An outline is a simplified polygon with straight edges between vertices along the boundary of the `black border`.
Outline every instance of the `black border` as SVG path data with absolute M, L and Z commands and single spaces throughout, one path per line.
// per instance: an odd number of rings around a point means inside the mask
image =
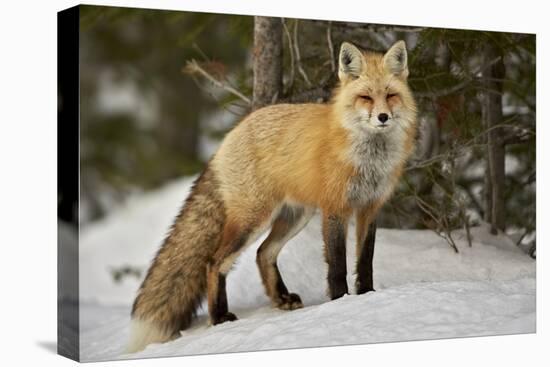
M 78 199 L 79 193 L 79 62 L 80 10 L 77 6 L 59 12 L 57 17 L 58 97 L 58 178 L 58 231 L 62 225 L 63 230 L 69 232 L 73 236 L 58 236 L 58 337 L 57 350 L 58 354 L 78 361 L 80 357 L 79 326 L 79 291 L 78 287 L 79 277 L 78 257 L 79 237 Z

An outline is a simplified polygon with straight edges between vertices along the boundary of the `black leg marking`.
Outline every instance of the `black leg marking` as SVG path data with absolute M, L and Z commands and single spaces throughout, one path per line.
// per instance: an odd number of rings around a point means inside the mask
M 376 221 L 374 221 L 369 225 L 368 234 L 364 243 L 361 247 L 361 253 L 358 259 L 356 271 L 357 272 L 356 289 L 357 294 L 362 294 L 370 291 L 374 291 L 373 284 L 373 257 L 375 244 L 376 230 Z
M 233 313 L 228 312 L 228 306 L 226 290 L 226 278 L 224 274 L 219 274 L 218 279 L 218 290 L 211 317 L 212 317 L 212 322 L 214 325 L 228 321 L 233 321 L 237 319 Z
M 226 289 L 226 277 L 222 274 L 218 274 L 218 292 L 215 303 L 216 307 L 214 311 L 215 317 L 217 319 L 221 318 L 228 311 L 228 307 Z
M 324 237 L 326 249 L 326 254 L 328 265 L 328 272 L 329 294 L 332 300 L 341 297 L 348 292 L 346 277 L 347 273 L 346 258 L 346 229 L 343 220 L 336 216 L 330 216 L 326 219 L 324 231 Z
M 274 266 L 276 277 L 277 278 L 276 285 L 276 290 L 281 299 L 283 295 L 288 295 L 289 293 L 287 288 L 282 278 L 277 265 L 276 263 L 272 266 Z
M 231 256 L 242 248 L 247 242 L 249 235 L 249 231 L 243 231 L 241 235 L 237 237 L 232 241 L 220 247 L 213 257 L 213 264 L 210 265 L 208 271 L 208 305 L 210 318 L 213 325 L 229 321 L 233 321 L 237 319 L 233 313 L 228 312 L 228 306 L 226 290 L 226 275 L 234 259 Z
M 299 295 L 295 293 L 289 293 L 285 284 L 284 283 L 279 271 L 278 266 L 274 264 L 275 273 L 277 278 L 276 287 L 277 296 L 280 300 L 278 308 L 285 310 L 292 310 L 302 308 L 303 304 L 301 299 Z

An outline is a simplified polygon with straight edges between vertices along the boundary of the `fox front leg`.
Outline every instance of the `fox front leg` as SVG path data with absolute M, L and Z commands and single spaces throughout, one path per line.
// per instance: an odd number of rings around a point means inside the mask
M 381 205 L 379 202 L 361 209 L 356 212 L 356 255 L 357 259 L 356 268 L 356 294 L 362 294 L 374 290 L 373 285 L 373 258 L 375 242 L 376 228 L 376 214 Z
M 366 236 L 358 233 L 357 240 L 357 259 L 356 272 L 357 276 L 356 283 L 356 294 L 362 294 L 370 291 L 374 291 L 373 284 L 373 257 L 375 244 L 376 228 L 376 221 L 372 221 L 368 226 L 368 227 Z M 367 227 L 365 223 L 364 227 Z
M 325 247 L 325 258 L 328 264 L 328 275 L 329 295 L 332 300 L 339 298 L 348 293 L 348 288 L 346 278 L 347 274 L 346 255 L 347 217 L 339 215 L 327 214 L 323 214 L 323 236 Z

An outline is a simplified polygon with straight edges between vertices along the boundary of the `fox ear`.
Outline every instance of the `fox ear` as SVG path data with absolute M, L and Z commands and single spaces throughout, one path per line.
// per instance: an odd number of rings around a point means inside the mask
M 353 79 L 358 78 L 362 71 L 363 65 L 363 56 L 361 51 L 355 46 L 350 43 L 344 42 L 341 46 L 339 56 L 339 63 L 338 76 L 340 81 L 344 81 L 349 78 Z
M 406 45 L 404 41 L 400 40 L 393 45 L 385 54 L 383 60 L 385 68 L 391 73 L 395 75 L 400 77 L 407 78 L 409 73 L 408 69 L 407 60 L 407 54 Z

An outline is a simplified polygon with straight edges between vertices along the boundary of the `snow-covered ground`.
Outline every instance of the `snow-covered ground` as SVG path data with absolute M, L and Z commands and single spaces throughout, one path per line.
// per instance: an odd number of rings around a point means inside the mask
M 192 327 L 184 331 L 179 339 L 160 345 L 151 345 L 141 352 L 131 355 L 122 355 L 129 333 L 130 307 L 141 279 L 130 275 L 115 283 L 111 271 L 129 265 L 146 270 L 189 190 L 191 180 L 184 179 L 171 183 L 160 190 L 135 197 L 108 217 L 83 229 L 80 240 L 80 297 L 81 357 L 82 361 L 198 354 L 397 341 L 534 332 L 536 315 L 535 302 L 535 261 L 520 251 L 507 236 L 490 236 L 485 227 L 472 228 L 474 243 L 469 248 L 461 232 L 455 234 L 460 253 L 456 254 L 442 239 L 430 231 L 378 229 L 374 263 L 376 292 L 363 295 L 349 295 L 330 303 L 326 293 L 326 266 L 323 255 L 319 218 L 315 216 L 309 225 L 284 248 L 279 259 L 280 271 L 290 291 L 300 294 L 305 305 L 303 309 L 288 312 L 271 308 L 263 290 L 255 261 L 255 252 L 261 239 L 242 254 L 227 280 L 229 306 L 240 320 L 215 326 L 207 326 L 206 311 L 203 307 Z M 354 268 L 355 240 L 351 234 L 348 243 L 349 270 Z M 347 280 L 353 290 L 354 276 L 350 274 Z

